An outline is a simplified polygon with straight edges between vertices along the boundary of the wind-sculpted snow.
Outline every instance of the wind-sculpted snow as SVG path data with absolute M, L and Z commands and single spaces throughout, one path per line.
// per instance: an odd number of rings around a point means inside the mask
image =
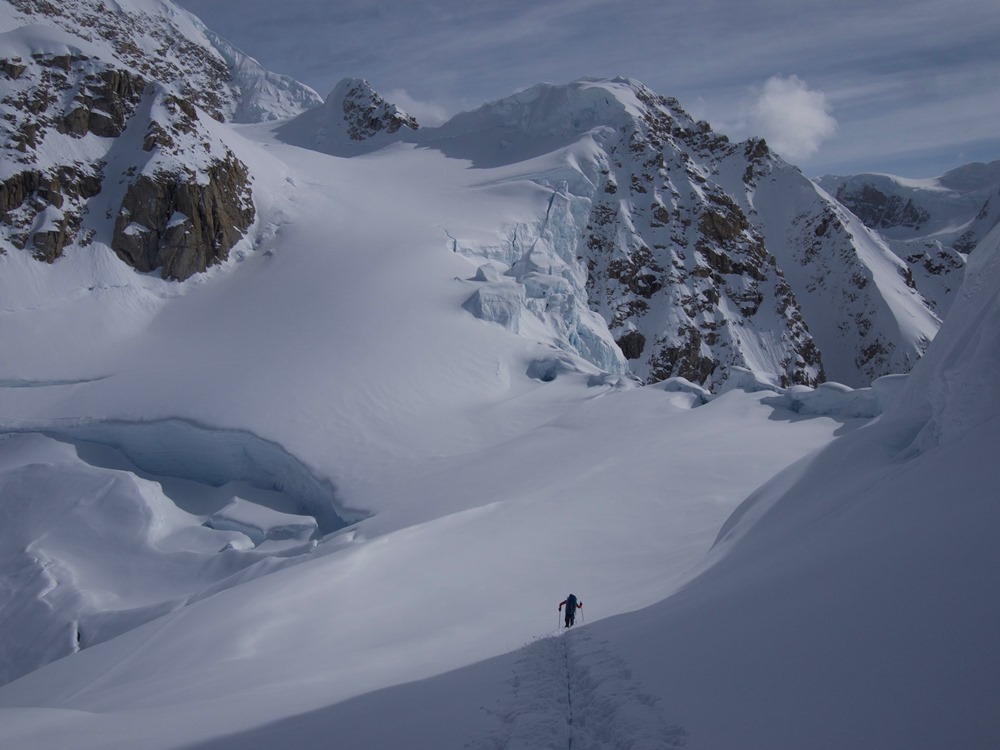
M 0 433 L 0 571 L 0 619 L 5 624 L 0 644 L 0 684 L 12 680 L 47 663 L 120 634 L 179 607 L 193 598 L 266 573 L 301 558 L 315 549 L 315 537 L 343 527 L 332 488 L 278 446 L 246 433 L 205 429 L 180 420 L 148 423 L 98 422 L 65 425 L 50 424 L 42 431 Z
M 900 399 L 899 412 L 916 412 L 929 417 L 913 447 L 919 450 L 928 450 L 941 443 L 957 439 L 972 428 L 995 423 L 1000 416 L 1000 391 L 996 384 L 996 374 L 1000 366 L 1000 338 L 996 323 L 1000 315 L 1000 227 L 996 227 L 984 238 L 970 258 L 966 271 L 966 278 L 942 330 L 947 330 L 947 336 L 910 380 Z
M 315 517 L 321 533 L 329 533 L 361 518 L 364 514 L 341 508 L 336 499 L 335 489 L 329 481 L 321 479 L 279 445 L 243 431 L 213 429 L 185 420 L 174 419 L 144 422 L 84 420 L 32 425 L 31 431 L 76 443 L 94 443 L 116 449 L 141 471 L 157 476 L 177 478 L 219 488 L 231 482 L 242 482 L 259 489 L 284 494 L 286 509 Z
M 853 389 L 838 383 L 830 382 L 821 384 L 814 389 L 801 386 L 794 386 L 784 391 L 780 396 L 764 399 L 763 403 L 786 409 L 802 416 L 828 416 L 836 418 L 853 419 L 861 418 L 870 419 L 882 414 L 894 404 L 905 384 L 907 375 L 879 377 L 869 388 Z

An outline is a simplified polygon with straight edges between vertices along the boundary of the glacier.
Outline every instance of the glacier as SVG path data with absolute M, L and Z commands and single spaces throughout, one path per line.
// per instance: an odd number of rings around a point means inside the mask
M 242 84 L 227 77 L 222 101 L 198 100 L 197 128 L 240 158 L 252 180 L 255 218 L 229 257 L 180 283 L 125 266 L 107 244 L 120 188 L 91 204 L 92 238 L 46 264 L 4 241 L 0 271 L 0 745 L 41 750 L 321 747 L 742 747 L 747 749 L 993 747 L 997 742 L 997 521 L 996 295 L 1000 236 L 995 229 L 930 292 L 894 243 L 886 241 L 757 139 L 735 144 L 634 80 L 614 78 L 541 85 L 433 128 L 388 130 L 399 111 L 385 101 L 370 144 L 333 154 L 286 141 L 281 122 L 227 124 Z M 135 36 L 177 84 L 221 79 L 185 76 L 195 62 L 228 77 L 233 62 L 190 17 L 154 0 L 130 0 L 101 11 L 117 33 L 134 31 L 132 11 L 147 13 L 178 48 L 149 50 L 152 35 Z M 144 119 L 111 152 L 116 173 L 144 168 Z M 70 0 L 50 10 L 63 35 L 97 3 Z M 573 630 L 560 629 L 557 605 L 572 590 L 586 603 Z M 5 2 L 0 17 L 17 40 L 24 13 Z M 203 141 L 176 135 L 174 162 Z M 275 98 L 277 118 L 298 106 L 289 90 Z M 142 105 L 168 107 L 172 83 Z M 106 153 L 92 132 L 73 147 Z

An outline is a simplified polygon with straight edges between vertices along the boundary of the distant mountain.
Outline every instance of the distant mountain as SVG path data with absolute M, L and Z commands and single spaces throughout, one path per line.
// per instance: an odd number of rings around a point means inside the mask
M 383 145 L 401 129 L 416 131 L 419 127 L 415 118 L 388 102 L 364 80 L 347 78 L 338 84 L 321 105 L 305 112 L 277 128 L 278 136 L 286 142 L 337 156 L 351 156 L 371 151 Z
M 734 367 L 746 368 L 770 382 L 814 384 L 828 378 L 859 386 L 885 373 L 909 370 L 940 324 L 906 266 L 879 237 L 793 167 L 771 153 L 762 139 L 736 144 L 686 114 L 677 101 L 660 96 L 638 82 L 620 79 L 578 81 L 564 86 L 540 85 L 407 138 L 484 168 L 516 163 L 561 150 L 565 155 L 556 169 L 531 172 L 531 179 L 551 192 L 548 212 L 537 221 L 510 226 L 508 240 L 498 247 L 480 247 L 456 237 L 456 250 L 502 264 L 504 281 L 522 285 L 524 308 L 562 330 L 567 344 L 608 370 L 624 356 L 630 370 L 648 383 L 677 376 L 717 388 Z M 615 346 L 601 333 L 606 325 Z M 491 282 L 493 296 L 503 285 Z
M 961 283 L 964 258 L 1000 221 L 1000 160 L 986 164 L 973 163 L 952 170 L 938 178 L 915 180 L 884 174 L 862 174 L 850 176 L 824 176 L 816 182 L 833 195 L 871 228 L 888 238 L 890 247 L 908 264 L 919 288 L 935 301 L 937 313 L 943 316 L 947 311 L 954 291 Z
M 908 264 L 842 206 L 756 140 L 736 144 L 689 116 L 678 104 L 629 79 L 585 79 L 563 86 L 544 84 L 455 117 L 438 128 L 424 128 L 360 79 L 345 79 L 324 101 L 291 80 L 268 73 L 203 27 L 197 19 L 162 0 L 129 0 L 109 11 L 99 0 L 76 0 L 58 7 L 21 1 L 4 5 L 5 53 L 0 90 L 5 121 L 0 234 L 7 245 L 52 263 L 68 248 L 103 242 L 134 269 L 182 281 L 224 260 L 256 220 L 255 177 L 228 122 L 282 118 L 276 136 L 293 144 L 347 158 L 395 143 L 436 150 L 485 170 L 515 168 L 526 196 L 542 189 L 548 196 L 546 209 L 504 219 L 504 240 L 484 244 L 470 235 L 452 237 L 453 250 L 495 266 L 481 269 L 479 287 L 465 309 L 519 332 L 522 321 L 535 320 L 562 347 L 610 373 L 632 373 L 646 383 L 680 376 L 715 390 L 739 367 L 773 384 L 816 384 L 828 378 L 858 386 L 884 374 L 909 370 L 934 335 L 950 288 L 937 283 L 933 259 Z M 961 270 L 962 258 L 948 257 L 948 271 Z
M 989 201 L 1000 193 L 1000 160 L 988 164 L 974 163 L 953 170 L 937 178 L 915 180 L 884 174 L 862 174 L 847 176 L 823 176 L 816 182 L 850 209 L 868 226 L 895 240 L 915 240 L 933 238 L 967 253 L 988 230 L 981 227 L 974 233 L 969 232 L 973 220 Z

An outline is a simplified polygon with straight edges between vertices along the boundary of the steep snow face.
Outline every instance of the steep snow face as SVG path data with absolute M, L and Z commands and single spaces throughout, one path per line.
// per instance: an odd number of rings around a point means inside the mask
M 752 200 L 764 232 L 790 285 L 797 290 L 810 331 L 821 350 L 829 378 L 854 386 L 864 385 L 882 375 L 909 371 L 935 335 L 941 321 L 933 311 L 934 305 L 923 296 L 907 265 L 889 248 L 886 242 L 796 170 L 775 160 L 754 172 Z
M 322 104 L 322 99 L 314 90 L 285 75 L 266 70 L 254 59 L 234 47 L 227 41 L 203 25 L 194 18 L 197 27 L 229 67 L 230 75 L 229 84 L 235 95 L 235 106 L 227 120 L 238 123 L 253 123 L 288 119 Z
M 501 264 L 503 277 L 524 286 L 524 294 L 495 285 L 493 293 L 505 295 L 504 322 L 514 318 L 508 309 L 523 295 L 525 310 L 562 332 L 561 340 L 605 370 L 618 371 L 624 365 L 647 383 L 678 376 L 715 388 L 722 384 L 733 368 L 745 368 L 774 384 L 814 384 L 829 377 L 858 387 L 884 374 L 909 370 L 940 324 L 931 310 L 935 303 L 916 291 L 912 271 L 879 238 L 849 216 L 838 203 L 770 152 L 761 140 L 734 145 L 703 123 L 695 123 L 675 101 L 657 95 L 635 81 L 586 79 L 563 86 L 541 85 L 420 132 L 414 140 L 485 169 L 501 166 L 533 181 L 551 195 L 544 218 L 511 225 L 503 242 L 483 244 L 455 235 L 455 250 Z
M 955 441 L 968 432 L 985 425 L 993 425 L 994 432 L 1000 413 L 1000 398 L 994 377 L 1000 364 L 1000 339 L 995 324 L 1000 314 L 1000 299 L 996 291 L 1000 286 L 1000 226 L 985 236 L 969 259 L 964 282 L 942 330 L 947 336 L 929 352 L 929 356 L 909 382 L 897 411 L 928 411 L 929 420 L 914 444 L 914 448 L 925 451 L 943 443 Z
M 275 129 L 278 136 L 287 143 L 339 156 L 352 156 L 371 151 L 402 138 L 405 132 L 417 130 L 419 126 L 414 118 L 387 101 L 364 80 L 348 78 L 340 81 L 321 106 L 306 112 Z M 404 132 L 394 137 L 402 128 Z

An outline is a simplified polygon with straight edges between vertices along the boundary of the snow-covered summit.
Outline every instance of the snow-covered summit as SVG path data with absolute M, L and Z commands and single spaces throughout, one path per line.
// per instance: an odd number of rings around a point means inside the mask
M 416 131 L 419 126 L 415 118 L 386 100 L 363 79 L 345 78 L 336 85 L 321 106 L 303 113 L 294 119 L 280 126 L 276 131 L 280 138 L 288 143 L 339 156 L 351 156 L 373 150 L 401 137 L 393 138 L 401 129 L 405 132 Z
M 522 161 L 569 145 L 585 134 L 596 129 L 618 129 L 646 113 L 648 101 L 655 95 L 640 82 L 622 77 L 605 79 L 583 78 L 567 84 L 541 83 L 502 99 L 487 103 L 474 110 L 458 114 L 439 127 L 426 129 L 419 140 L 421 144 L 439 148 L 450 156 L 469 159 L 478 166 L 495 166 Z M 678 108 L 675 112 L 685 118 Z
M 218 119 L 248 122 L 285 118 L 319 104 L 321 99 L 314 91 L 290 78 L 267 71 L 254 60 L 207 29 L 199 19 L 168 0 L 120 0 L 111 6 L 99 0 L 69 0 L 56 4 L 15 0 L 7 3 L 0 16 L 0 31 L 12 31 L 28 25 L 42 24 L 61 28 L 75 37 L 100 47 L 98 58 L 174 88 L 176 93 L 190 100 Z
M 860 386 L 881 375 L 909 369 L 933 336 L 939 321 L 932 311 L 935 294 L 922 295 L 906 266 L 881 240 L 757 139 L 735 144 L 689 116 L 676 100 L 661 96 L 634 79 L 581 79 L 565 85 L 542 84 L 421 131 L 411 140 L 484 169 L 510 169 L 552 193 L 542 221 L 515 223 L 500 246 L 481 247 L 456 235 L 456 250 L 507 266 L 506 275 L 524 286 L 527 309 L 552 321 L 561 309 L 565 342 L 605 369 L 614 361 L 603 353 L 617 346 L 632 371 L 648 382 L 678 375 L 713 387 L 723 383 L 732 367 L 744 367 L 775 383 L 816 383 L 827 377 Z M 581 324 L 596 312 L 607 326 Z M 505 305 L 502 320 L 512 320 Z

